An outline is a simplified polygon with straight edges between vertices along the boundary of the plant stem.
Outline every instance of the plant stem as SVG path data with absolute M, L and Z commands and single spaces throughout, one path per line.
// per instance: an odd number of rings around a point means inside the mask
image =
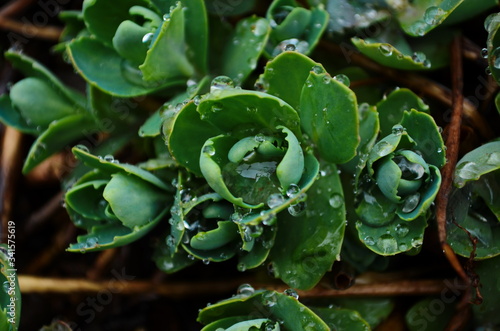
M 13 19 L 8 18 L 4 16 L 0 16 L 0 29 L 7 30 L 12 32 L 16 34 L 12 39 L 25 39 L 36 38 L 45 39 L 49 41 L 57 42 L 61 34 L 62 30 L 61 28 L 53 26 L 47 26 L 41 27 L 31 24 L 26 24 Z

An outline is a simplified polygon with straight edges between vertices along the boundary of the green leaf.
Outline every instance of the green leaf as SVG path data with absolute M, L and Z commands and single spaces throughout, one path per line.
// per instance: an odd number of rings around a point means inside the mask
M 355 37 L 350 40 L 360 52 L 375 61 L 385 66 L 403 70 L 425 70 L 431 68 L 431 63 L 426 61 L 426 57 L 422 52 L 416 56 L 407 54 L 397 49 L 392 45 L 387 43 L 373 42 L 369 42 L 363 39 Z
M 245 321 L 248 317 L 246 316 L 231 316 L 233 317 L 223 318 L 213 322 L 203 328 L 202 331 L 215 331 L 223 329 L 224 330 L 229 331 L 250 330 L 254 330 L 253 328 L 259 328 L 255 330 L 259 330 L 265 324 L 266 326 L 266 330 L 271 331 L 279 331 L 280 329 L 278 322 L 272 322 L 271 320 L 263 318 Z M 275 327 L 272 329 L 268 329 L 269 327 L 265 323 L 269 323 Z
M 10 94 L 10 98 L 13 104 L 19 111 L 22 117 L 32 123 L 33 125 L 45 128 L 54 120 L 58 120 L 66 116 L 71 115 L 80 111 L 78 108 L 75 109 L 73 104 L 68 100 L 60 96 L 51 86 L 40 79 L 30 77 L 22 80 L 15 84 L 11 89 Z
M 498 295 L 498 278 L 497 276 L 500 269 L 500 258 L 498 257 L 479 262 L 479 264 L 475 269 L 475 271 L 478 275 L 481 282 L 481 292 L 483 299 L 482 305 L 473 305 L 472 309 L 474 317 L 478 327 L 482 327 L 494 329 L 500 327 L 500 316 L 498 313 L 498 307 L 500 304 L 500 298 Z
M 103 221 L 107 219 L 107 216 L 105 210 L 108 204 L 103 198 L 102 194 L 109 179 L 92 180 L 85 182 L 80 182 L 66 192 L 65 199 L 66 204 L 76 213 L 88 219 L 91 219 L 97 221 Z
M 489 173 L 500 169 L 500 141 L 494 141 L 481 146 L 468 153 L 458 161 L 455 169 L 454 180 L 454 185 L 460 188 L 464 187 L 466 183 L 477 180 L 482 176 Z
M 445 20 L 442 25 L 450 25 L 465 21 L 470 19 L 498 5 L 500 1 L 496 0 L 484 0 L 479 2 L 474 0 L 464 0 Z
M 183 269 L 195 263 L 195 259 L 190 259 L 187 252 L 182 249 L 178 250 L 172 257 L 170 247 L 167 246 L 164 240 L 159 243 L 154 252 L 152 257 L 157 267 L 162 271 L 168 274 L 174 273 Z
M 324 73 L 318 74 L 312 70 L 304 85 L 300 98 L 300 110 L 301 124 L 304 131 L 312 140 L 317 146 L 321 157 L 330 162 L 335 163 L 345 163 L 354 157 L 359 143 L 359 125 L 356 98 L 355 94 L 346 86 L 342 83 Z
M 283 100 L 289 104 L 295 109 L 300 109 L 300 95 L 305 82 L 313 68 L 321 72 L 325 72 L 323 66 L 308 57 L 297 52 L 285 51 L 267 63 L 264 73 L 260 75 L 256 85 L 262 87 L 267 93 L 275 96 Z
M 448 296 L 444 301 L 445 296 L 444 295 L 440 297 L 429 297 L 419 301 L 415 304 L 406 312 L 405 319 L 409 331 L 436 331 L 445 330 L 448 324 L 454 315 L 456 302 L 452 298 L 450 303 Z M 429 315 L 429 310 L 432 312 L 439 311 L 439 318 L 436 318 L 438 316 Z M 431 316 L 434 318 L 428 318 Z
M 345 228 L 345 206 L 342 187 L 336 166 L 323 164 L 321 173 L 322 175 L 307 192 L 306 208 L 304 213 L 298 217 L 292 216 L 288 213 L 283 212 L 278 215 L 278 232 L 274 246 L 271 252 L 270 260 L 273 264 L 275 276 L 281 279 L 291 287 L 305 290 L 314 287 L 325 273 L 330 270 L 334 261 L 339 256 Z
M 257 62 L 264 48 L 271 30 L 268 22 L 266 19 L 253 16 L 239 21 L 232 35 L 229 39 L 228 45 L 226 46 L 222 55 L 222 74 L 223 74 L 233 79 L 237 85 L 243 83 L 250 73 L 256 68 Z
M 147 43 L 142 42 L 145 35 L 150 32 L 150 28 L 143 27 L 130 20 L 124 20 L 118 27 L 116 33 L 113 38 L 113 47 L 120 56 L 130 62 L 134 66 L 138 66 L 144 62 L 148 48 L 149 48 Z
M 446 161 L 444 142 L 437 126 L 433 118 L 428 114 L 420 112 L 414 109 L 409 112 L 404 112 L 401 124 L 406 130 L 406 131 L 416 144 L 415 149 L 419 151 L 426 162 L 439 168 L 443 167 Z
M 389 3 L 395 12 L 401 26 L 406 33 L 414 37 L 423 36 L 427 33 L 441 24 L 464 0 L 417 0 L 412 2 L 405 2 L 397 4 L 398 5 Z
M 273 132 L 277 131 L 277 126 L 281 125 L 291 130 L 298 139 L 301 140 L 301 133 L 299 125 L 299 117 L 297 113 L 289 104 L 278 98 L 261 92 L 238 89 L 227 88 L 216 91 L 210 94 L 200 102 L 197 110 L 200 114 L 202 119 L 224 132 L 248 136 L 247 132 L 254 135 L 268 131 Z
M 162 24 L 159 28 L 158 36 L 153 41 L 148 51 L 144 63 L 138 67 L 143 75 L 143 79 L 150 84 L 158 85 L 169 84 L 173 81 L 191 76 L 194 72 L 194 68 L 188 60 L 186 56 L 184 11 L 180 3 L 170 13 L 170 20 L 164 20 Z
M 294 331 L 301 331 L 308 327 L 312 328 L 319 331 L 324 330 L 329 330 L 328 326 L 316 315 L 308 308 L 292 297 L 272 291 L 259 291 L 251 295 L 239 295 L 229 299 L 211 305 L 201 310 L 198 316 L 198 321 L 205 325 L 227 317 L 247 316 L 252 315 L 252 319 L 259 318 L 268 318 L 272 320 L 278 320 L 284 322 L 280 325 L 287 330 Z
M 95 37 L 109 46 L 112 46 L 112 40 L 115 34 L 115 33 L 122 21 L 131 17 L 129 11 L 132 6 L 137 6 L 148 7 L 150 1 L 142 0 L 126 0 L 122 1 L 118 4 L 103 0 L 85 0 L 83 4 L 83 14 L 86 25 L 88 29 Z
M 208 22 L 207 11 L 205 5 L 205 1 L 201 0 L 192 0 L 183 2 L 183 8 L 185 19 L 185 39 L 187 47 L 187 56 L 189 60 L 194 66 L 199 76 L 206 75 L 208 70 L 207 66 L 208 52 Z
M 115 173 L 104 189 L 103 196 L 109 203 L 113 212 L 124 225 L 132 229 L 143 226 L 154 220 L 159 213 L 165 208 L 169 201 L 166 194 L 150 184 L 135 176 L 131 176 L 121 173 Z
M 268 225 L 264 227 L 263 232 L 259 237 L 254 240 L 253 246 L 249 252 L 240 252 L 239 257 L 238 269 L 241 270 L 246 269 L 244 270 L 256 268 L 262 265 L 267 259 L 274 244 L 277 232 L 277 227 L 272 225 L 270 226 Z
M 199 232 L 191 238 L 190 242 L 190 246 L 195 249 L 204 250 L 209 250 L 216 249 L 225 245 L 231 242 L 235 239 L 239 237 L 238 228 L 236 224 L 231 221 L 218 221 L 217 224 L 217 228 L 213 230 L 203 232 Z
M 166 191 L 170 191 L 170 187 L 157 177 L 151 173 L 145 170 L 133 165 L 124 163 L 120 163 L 115 160 L 109 161 L 104 158 L 95 156 L 91 154 L 87 151 L 81 148 L 81 146 L 75 146 L 72 150 L 73 154 L 79 159 L 83 161 L 86 165 L 92 168 L 98 169 L 105 173 L 111 174 L 119 172 L 124 172 L 124 173 L 136 176 L 143 180 L 152 184 L 158 188 L 162 189 Z
M 199 162 L 201 150 L 207 139 L 218 135 L 222 132 L 218 128 L 202 120 L 197 110 L 197 106 L 193 102 L 189 102 L 179 112 L 170 112 L 163 126 L 163 134 L 170 152 L 179 163 L 190 171 L 201 177 L 202 175 Z M 196 131 L 196 135 L 191 134 Z M 186 144 L 187 140 L 190 143 Z
M 364 331 L 369 331 L 371 330 L 370 326 L 362 317 L 357 311 L 348 309 L 328 308 L 313 308 L 312 310 L 329 326 L 331 330 L 341 330 Z
M 88 230 L 88 234 L 77 236 L 77 243 L 70 244 L 66 251 L 73 252 L 79 252 L 81 253 L 99 251 L 106 249 L 123 246 L 135 241 L 142 237 L 154 228 L 163 217 L 167 214 L 168 208 L 166 208 L 153 220 L 145 225 L 136 227 L 131 229 L 122 225 L 118 222 L 102 225 L 97 225 Z
M 95 122 L 86 114 L 78 114 L 72 115 L 53 121 L 48 127 L 37 139 L 31 147 L 22 170 L 24 174 L 28 173 L 36 166 L 48 157 L 56 152 L 58 152 L 65 147 L 70 147 L 69 145 L 79 138 L 84 137 L 86 132 L 93 129 L 95 126 Z
M 4 94 L 0 96 L 0 121 L 6 125 L 12 127 L 21 132 L 36 135 L 40 133 L 37 129 L 37 127 L 30 124 L 23 118 L 18 110 L 14 106 L 8 94 Z
M 376 106 L 380 121 L 380 135 L 383 137 L 391 133 L 393 126 L 400 123 L 403 117 L 404 111 L 409 111 L 412 109 L 422 112 L 429 113 L 429 106 L 424 103 L 417 95 L 410 90 L 405 88 L 398 88 L 390 93 L 387 97 L 380 101 Z
M 15 244 L 0 244 L 0 281 L 2 285 L 2 294 L 0 297 L 0 329 L 8 331 L 16 331 L 19 325 L 21 316 L 21 293 L 16 272 L 13 266 L 15 249 Z
M 44 66 L 37 62 L 33 59 L 25 55 L 15 51 L 10 50 L 4 53 L 6 59 L 16 68 L 22 72 L 25 76 L 30 77 L 37 78 L 43 81 L 47 84 L 62 97 L 68 100 L 75 108 L 86 109 L 86 101 L 85 97 L 75 90 L 69 88 L 55 76 Z
M 130 97 L 142 95 L 154 92 L 171 86 L 180 85 L 185 82 L 185 78 L 181 77 L 177 77 L 167 81 L 158 83 L 148 83 L 144 81 L 140 70 L 130 64 L 119 56 L 114 49 L 103 44 L 97 40 L 86 37 L 82 37 L 71 42 L 67 47 L 67 51 L 74 66 L 79 73 L 87 82 L 112 95 L 124 97 Z M 94 65 L 99 62 L 99 66 Z M 101 68 L 107 68 L 103 71 Z
M 379 255 L 388 256 L 394 255 L 414 249 L 419 249 L 423 242 L 423 237 L 424 231 L 427 226 L 426 216 L 421 216 L 410 222 L 405 221 L 393 216 L 393 222 L 380 227 L 374 227 L 360 221 L 355 224 L 358 231 L 359 239 L 371 250 Z
M 395 305 L 394 300 L 390 298 L 373 298 L 364 297 L 360 298 L 337 298 L 328 302 L 333 302 L 334 306 L 338 306 L 343 309 L 354 310 L 358 312 L 362 317 L 369 324 L 372 329 L 374 329 L 391 314 Z

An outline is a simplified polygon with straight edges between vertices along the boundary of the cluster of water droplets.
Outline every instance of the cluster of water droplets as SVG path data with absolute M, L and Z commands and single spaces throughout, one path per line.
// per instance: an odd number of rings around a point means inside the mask
M 290 39 L 284 40 L 279 43 L 278 44 L 274 49 L 272 52 L 272 56 L 274 57 L 285 51 L 296 51 L 303 54 L 307 53 L 309 49 L 309 44 L 308 42 L 304 40 L 300 40 L 296 38 L 292 38 Z

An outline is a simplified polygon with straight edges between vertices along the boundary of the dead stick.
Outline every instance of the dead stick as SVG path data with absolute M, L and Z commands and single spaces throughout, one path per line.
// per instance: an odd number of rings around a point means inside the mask
M 21 150 L 20 145 L 22 141 L 22 134 L 13 128 L 6 127 L 4 132 L 2 144 L 0 166 L 0 217 L 2 228 L 0 240 L 4 240 L 8 223 L 12 210 L 12 206 L 14 195 L 15 182 L 17 178 L 21 157 Z
M 0 29 L 11 31 L 19 35 L 18 38 L 36 38 L 45 39 L 51 41 L 57 42 L 62 32 L 62 29 L 58 27 L 52 26 L 39 27 L 35 25 L 31 24 L 27 24 L 20 22 L 16 20 L 5 17 L 0 17 Z
M 1 8 L 0 9 L 0 16 L 13 16 L 24 10 L 27 7 L 33 3 L 38 0 L 13 0 Z
M 143 293 L 152 293 L 167 297 L 180 298 L 193 297 L 203 295 L 228 292 L 234 292 L 240 284 L 249 282 L 249 279 L 237 279 L 214 282 L 175 282 L 158 284 L 150 281 L 126 280 L 117 278 L 104 281 L 92 281 L 85 279 L 72 279 L 50 278 L 20 275 L 19 279 L 20 289 L 23 294 L 36 293 L 97 293 L 103 291 L 109 291 L 123 295 L 133 295 Z M 425 295 L 439 294 L 448 289 L 455 290 L 452 286 L 454 280 L 436 279 L 434 280 L 416 280 L 410 281 L 406 280 L 391 282 L 355 285 L 345 290 L 336 290 L 317 287 L 308 291 L 297 291 L 301 298 L 338 297 L 363 296 L 392 296 Z M 279 285 L 255 284 L 256 289 L 263 288 L 282 292 L 289 287 Z M 115 273 L 120 276 L 120 272 Z

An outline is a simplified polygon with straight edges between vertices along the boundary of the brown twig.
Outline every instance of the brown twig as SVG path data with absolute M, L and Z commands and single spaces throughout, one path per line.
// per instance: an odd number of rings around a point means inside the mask
M 19 13 L 36 1 L 37 0 L 13 0 L 1 8 L 0 9 L 0 17 L 3 16 L 13 16 Z
M 28 24 L 12 19 L 5 17 L 0 17 L 0 29 L 7 30 L 18 34 L 18 38 L 36 38 L 45 39 L 50 41 L 57 42 L 62 32 L 61 28 L 53 26 L 37 26 L 32 24 Z
M 458 157 L 460 137 L 460 129 L 462 120 L 463 106 L 463 97 L 462 93 L 463 87 L 463 69 L 461 51 L 461 41 L 460 37 L 456 37 L 452 44 L 451 56 L 452 62 L 452 97 L 453 103 L 451 120 L 447 128 L 446 146 L 447 150 L 446 154 L 447 158 L 447 162 L 441 171 L 442 175 L 442 181 L 440 189 L 436 198 L 436 219 L 438 227 L 438 235 L 441 246 L 445 255 L 458 274 L 464 281 L 468 281 L 468 278 L 456 255 L 446 241 L 447 237 L 446 231 L 446 227 L 448 198 L 452 188 L 453 174 Z
M 319 44 L 333 53 L 345 56 L 349 62 L 360 66 L 366 69 L 384 76 L 411 89 L 436 100 L 449 107 L 452 107 L 452 92 L 447 88 L 423 76 L 410 72 L 402 74 L 401 71 L 383 66 L 373 61 L 357 51 L 353 50 L 351 45 L 347 50 L 337 45 L 324 41 Z M 485 140 L 490 140 L 495 136 L 491 128 L 472 103 L 468 99 L 463 99 L 463 115 L 478 132 L 482 135 Z
M 240 284 L 248 282 L 248 278 L 209 282 L 175 282 L 159 284 L 148 281 L 114 279 L 102 281 L 92 281 L 84 279 L 65 279 L 19 275 L 19 282 L 22 293 L 59 293 L 63 294 L 72 293 L 97 293 L 101 291 L 109 291 L 118 292 L 123 295 L 129 295 L 150 293 L 173 298 L 184 298 L 210 294 L 218 294 L 226 292 L 234 292 Z M 380 283 L 355 285 L 345 290 L 326 289 L 320 286 L 308 291 L 298 291 L 299 296 L 303 298 L 370 296 L 416 296 L 441 294 L 445 289 L 456 290 L 448 287 L 454 281 L 441 279 L 433 280 L 417 280 L 411 281 L 405 280 L 387 283 Z M 282 292 L 288 288 L 282 285 L 256 284 L 255 288 L 262 288 Z
M 20 146 L 22 141 L 22 134 L 14 129 L 6 126 L 4 133 L 2 144 L 0 166 L 0 218 L 2 226 L 1 239 L 3 241 L 12 210 L 12 205 L 14 194 L 15 183 L 19 174 L 19 167 L 21 163 L 21 150 Z

